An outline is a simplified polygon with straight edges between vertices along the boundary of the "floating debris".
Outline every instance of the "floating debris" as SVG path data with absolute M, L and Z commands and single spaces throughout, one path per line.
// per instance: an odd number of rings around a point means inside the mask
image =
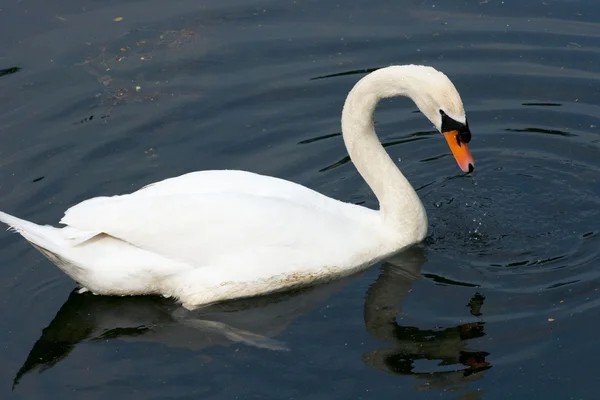
M 117 18 L 116 16 L 113 20 L 113 21 L 118 22 L 124 21 L 123 20 L 124 18 L 119 16 Z
M 486 297 L 477 292 L 477 293 L 472 297 L 467 305 L 470 309 L 470 311 L 471 315 L 476 316 L 480 316 L 482 315 L 481 311 L 481 307 L 483 306 L 485 298 Z
M 150 29 L 135 29 L 130 32 L 126 32 L 117 43 L 109 44 L 103 43 L 98 46 L 99 53 L 95 53 L 76 65 L 81 67 L 98 81 L 102 89 L 95 97 L 99 100 L 99 105 L 108 108 L 99 119 L 104 120 L 110 116 L 114 108 L 127 103 L 153 101 L 166 93 L 156 87 L 168 83 L 152 79 L 148 81 L 145 75 L 148 71 L 138 72 L 138 66 L 157 60 L 161 61 L 172 58 L 174 51 L 204 51 L 206 45 L 202 37 L 197 30 L 187 29 L 161 31 L 157 32 Z M 118 22 L 122 21 L 124 17 L 114 17 L 113 21 Z M 86 46 L 93 46 L 92 43 L 86 42 Z M 138 35 L 149 35 L 144 37 Z

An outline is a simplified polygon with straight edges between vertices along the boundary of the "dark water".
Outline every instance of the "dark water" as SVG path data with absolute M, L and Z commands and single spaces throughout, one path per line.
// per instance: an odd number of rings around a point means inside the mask
M 109 298 L 72 294 L 75 284 L 15 234 L 0 234 L 0 372 L 0 398 L 88 398 L 319 399 L 595 399 L 600 346 L 596 339 L 600 324 L 600 182 L 600 72 L 600 4 L 591 0 L 504 1 L 480 0 L 454 2 L 362 0 L 346 1 L 115 1 L 3 1 L 0 10 L 0 209 L 40 223 L 56 223 L 66 208 L 90 196 L 129 192 L 153 181 L 195 170 L 228 168 L 245 169 L 293 180 L 342 200 L 376 207 L 376 200 L 347 158 L 340 135 L 339 118 L 345 95 L 366 70 L 392 64 L 415 63 L 431 64 L 449 74 L 462 95 L 473 134 L 471 148 L 478 166 L 474 178 L 461 175 L 444 142 L 407 99 L 383 102 L 376 115 L 379 137 L 420 194 L 430 217 L 430 234 L 424 244 L 358 276 L 300 292 L 226 304 L 189 316 L 168 300 L 152 298 Z

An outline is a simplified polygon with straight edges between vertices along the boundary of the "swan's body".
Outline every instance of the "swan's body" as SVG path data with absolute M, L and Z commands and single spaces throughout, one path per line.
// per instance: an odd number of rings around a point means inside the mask
M 430 67 L 414 66 L 394 66 L 375 71 L 359 81 L 348 95 L 342 117 L 344 139 L 352 160 L 379 200 L 381 210 L 374 210 L 332 199 L 305 187 L 288 181 L 243 171 L 201 171 L 157 182 L 128 195 L 92 198 L 68 209 L 60 222 L 67 227 L 41 226 L 0 212 L 0 220 L 13 228 L 77 282 L 94 293 L 114 295 L 157 294 L 176 297 L 189 309 L 223 300 L 257 295 L 344 276 L 365 267 L 423 239 L 427 232 L 427 216 L 415 191 L 384 150 L 375 134 L 371 117 L 377 103 L 382 97 L 408 95 L 440 130 L 447 124 L 453 131 L 444 133 L 462 169 L 472 171 L 472 159 L 466 145 L 470 136 L 459 95 L 446 76 Z

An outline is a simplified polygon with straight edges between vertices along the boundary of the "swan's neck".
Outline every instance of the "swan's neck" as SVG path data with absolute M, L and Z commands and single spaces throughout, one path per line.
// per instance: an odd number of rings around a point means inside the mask
M 420 240 L 426 235 L 427 219 L 423 205 L 414 189 L 386 152 L 376 134 L 373 121 L 373 115 L 377 104 L 382 98 L 403 95 L 413 98 L 418 95 L 414 89 L 416 79 L 411 79 L 410 69 L 406 70 L 401 66 L 391 70 L 388 68 L 371 73 L 359 81 L 350 92 L 346 100 L 342 115 L 342 129 L 344 141 L 352 161 L 379 201 L 382 220 L 385 225 L 400 234 L 409 236 L 404 239 L 415 241 Z

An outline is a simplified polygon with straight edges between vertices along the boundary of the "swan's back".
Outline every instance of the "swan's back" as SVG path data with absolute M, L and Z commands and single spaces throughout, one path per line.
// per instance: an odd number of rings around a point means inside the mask
M 278 178 L 240 170 L 209 170 L 188 173 L 177 177 L 167 179 L 148 185 L 133 193 L 134 195 L 153 196 L 168 194 L 250 194 L 256 196 L 284 199 L 299 204 L 316 207 L 338 207 L 348 204 L 331 198 L 297 183 Z

